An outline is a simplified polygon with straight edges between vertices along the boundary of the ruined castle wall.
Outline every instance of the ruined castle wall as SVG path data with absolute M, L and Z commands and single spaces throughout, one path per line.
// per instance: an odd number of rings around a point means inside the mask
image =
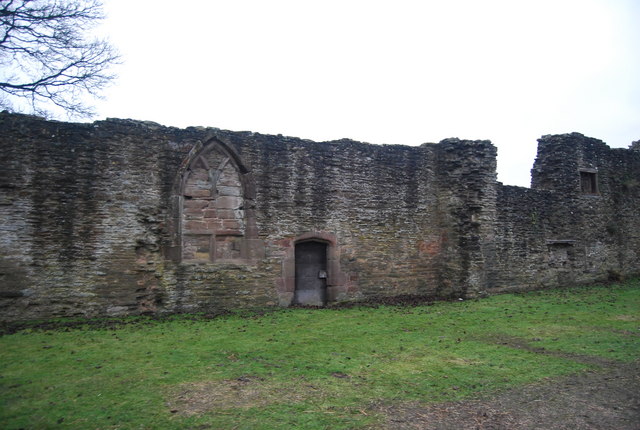
M 264 256 L 251 264 L 221 265 L 164 263 L 165 271 L 162 276 L 172 295 L 188 294 L 193 298 L 176 300 L 171 307 L 182 310 L 210 309 L 221 306 L 230 307 L 249 302 L 260 305 L 290 304 L 293 295 L 292 268 L 288 263 L 292 258 L 296 239 L 303 237 L 325 239 L 331 236 L 336 243 L 331 278 L 332 300 L 347 300 L 382 295 L 413 294 L 434 294 L 438 286 L 439 274 L 437 260 L 442 228 L 437 215 L 433 147 L 415 148 L 396 146 L 374 146 L 350 141 L 319 143 L 284 137 L 233 133 L 218 131 L 216 137 L 232 146 L 244 162 L 255 185 L 254 211 L 258 236 L 264 248 Z
M 553 215 L 549 209 L 562 203 L 556 194 L 544 191 L 512 186 L 498 186 L 497 213 L 495 239 L 495 256 L 494 263 L 490 268 L 488 275 L 490 279 L 487 286 L 488 292 L 529 289 L 558 285 L 558 274 L 553 265 L 549 263 L 550 252 L 547 242 L 552 235 Z
M 497 203 L 498 213 L 496 228 L 497 260 L 492 272 L 493 279 L 488 289 L 498 290 L 518 288 L 533 288 L 594 282 L 640 273 L 639 209 L 640 152 L 627 149 L 612 149 L 599 140 L 574 133 L 565 135 L 545 136 L 539 140 L 538 154 L 532 172 L 532 189 L 500 186 Z
M 0 161 L 2 172 L 0 217 L 3 231 L 0 236 L 2 313 L 7 318 L 83 315 L 94 314 L 97 308 L 104 313 L 115 312 L 133 304 L 141 308 L 150 306 L 148 294 L 143 283 L 146 267 L 138 262 L 141 246 L 156 247 L 159 240 L 154 230 L 164 215 L 164 199 L 170 191 L 171 177 L 167 176 L 181 160 L 180 149 L 152 142 L 140 146 L 138 129 L 103 129 L 98 125 L 72 125 L 17 117 L 3 116 Z
M 414 147 L 365 144 L 348 140 L 322 143 L 286 137 L 198 128 L 180 130 L 137 121 L 111 120 L 87 124 L 70 124 L 2 113 L 0 208 L 1 226 L 0 300 L 3 319 L 131 314 L 149 312 L 213 311 L 250 306 L 290 305 L 293 293 L 292 259 L 296 240 L 314 239 L 330 243 L 328 291 L 331 301 L 403 294 L 461 296 L 478 290 L 478 274 L 483 270 L 480 225 L 490 226 L 495 173 L 495 148 L 488 142 L 451 141 Z M 233 158 L 234 174 L 227 163 L 220 173 L 236 179 L 221 182 L 218 191 L 230 194 L 217 200 L 208 197 L 208 180 L 194 160 L 210 145 L 216 145 L 222 155 L 207 155 L 204 163 L 218 163 L 225 153 Z M 227 238 L 209 248 L 196 242 L 185 245 L 184 235 L 197 234 L 213 222 L 217 223 L 215 238 Z M 231 257 L 214 261 L 215 253 L 227 253 Z M 471 208 L 474 219 L 463 216 Z M 458 247 L 472 243 L 463 253 Z
M 439 152 L 438 167 L 440 210 L 446 220 L 446 245 L 441 256 L 442 290 L 439 296 L 462 297 L 473 297 L 483 292 L 487 282 L 487 268 L 493 264 L 494 255 L 494 229 L 496 210 L 496 148 L 488 141 L 475 141 L 462 143 L 456 139 L 446 139 L 438 145 Z
M 450 298 L 585 282 L 639 273 L 640 151 L 608 148 L 603 142 L 576 134 L 544 137 L 540 142 L 531 189 L 501 185 L 496 180 L 496 148 L 488 141 L 447 140 L 418 147 L 367 144 L 348 140 L 321 143 L 294 138 L 206 128 L 175 129 L 139 121 L 109 120 L 86 124 L 72 124 L 1 113 L 0 128 L 0 318 L 6 320 L 77 316 L 92 316 L 184 312 L 215 312 L 220 310 L 293 304 L 295 285 L 295 244 L 312 239 L 327 245 L 327 299 L 331 302 L 410 294 Z
M 431 255 L 421 256 L 420 246 L 424 243 L 439 243 L 441 227 L 437 219 L 433 149 L 395 146 L 373 146 L 349 141 L 333 144 L 320 144 L 312 142 L 270 142 L 266 139 L 243 147 L 241 154 L 251 165 L 256 182 L 256 207 L 258 230 L 265 241 L 267 255 L 284 256 L 297 236 L 311 232 L 330 232 L 336 236 L 340 249 L 340 266 L 345 278 L 346 294 L 350 296 L 426 292 L 433 287 L 437 277 L 437 266 L 430 261 Z

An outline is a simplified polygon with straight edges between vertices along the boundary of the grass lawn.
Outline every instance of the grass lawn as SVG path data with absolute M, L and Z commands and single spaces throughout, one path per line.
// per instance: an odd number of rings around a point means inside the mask
M 476 301 L 444 302 L 428 306 L 333 309 L 284 309 L 253 316 L 234 315 L 208 319 L 185 315 L 162 320 L 139 318 L 130 324 L 107 328 L 82 327 L 51 330 L 28 329 L 0 337 L 0 429 L 76 428 L 80 429 L 157 428 L 269 429 L 274 428 L 335 429 L 374 428 L 384 419 L 374 405 L 439 402 L 486 395 L 513 386 L 596 368 L 604 362 L 631 362 L 640 355 L 640 280 L 620 284 L 496 296 Z

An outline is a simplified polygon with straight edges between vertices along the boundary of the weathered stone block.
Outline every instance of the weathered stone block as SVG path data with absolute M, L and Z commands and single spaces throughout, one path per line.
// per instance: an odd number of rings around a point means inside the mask
M 184 195 L 190 197 L 194 198 L 201 197 L 211 197 L 211 191 L 212 190 L 203 188 L 190 187 L 185 189 Z
M 216 199 L 216 209 L 237 209 L 241 207 L 243 203 L 243 199 L 241 197 L 227 196 L 221 196 Z
M 184 225 L 185 231 L 208 231 L 208 223 L 203 221 L 191 220 L 187 221 L 186 221 Z
M 229 209 L 217 209 L 217 216 L 221 219 L 235 219 L 240 218 L 240 220 L 243 216 L 241 212 L 239 214 L 237 210 Z
M 242 191 L 241 187 L 237 186 L 219 186 L 218 188 L 218 192 L 219 196 L 234 196 L 238 197 L 242 195 Z
M 197 218 L 201 218 L 203 217 L 205 212 L 202 209 L 198 208 L 193 208 L 185 207 L 183 211 L 184 214 L 193 217 L 191 218 L 199 217 Z
M 222 228 L 228 230 L 239 230 L 243 228 L 243 225 L 241 221 L 237 220 L 223 220 L 222 224 Z
M 188 199 L 184 201 L 184 208 L 187 209 L 203 209 L 207 207 L 210 203 L 208 200 L 190 199 Z

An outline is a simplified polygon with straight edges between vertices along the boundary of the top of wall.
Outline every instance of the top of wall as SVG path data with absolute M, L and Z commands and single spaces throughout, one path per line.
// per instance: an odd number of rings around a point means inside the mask
M 444 139 L 437 143 L 424 143 L 418 146 L 387 144 L 373 144 L 345 138 L 336 140 L 318 142 L 313 140 L 289 136 L 264 134 L 248 131 L 233 131 L 212 127 L 191 126 L 183 129 L 159 124 L 151 121 L 111 118 L 90 123 L 71 123 L 47 119 L 31 115 L 9 113 L 3 110 L 0 114 L 0 123 L 22 134 L 45 137 L 51 140 L 51 128 L 58 127 L 74 134 L 120 134 L 133 136 L 138 135 L 147 136 L 152 135 L 161 136 L 172 141 L 205 141 L 213 137 L 227 139 L 236 142 L 256 141 L 274 145 L 314 146 L 329 147 L 345 146 L 367 151 L 367 148 L 377 148 L 383 152 L 397 150 L 419 153 L 437 148 L 447 153 L 455 153 L 459 147 L 485 147 L 495 156 L 496 150 L 489 140 L 466 140 L 455 138 Z M 532 188 L 541 189 L 552 189 L 563 184 L 555 184 L 547 172 L 558 168 L 573 170 L 583 168 L 595 168 L 598 156 L 591 156 L 591 161 L 577 160 L 577 151 L 583 154 L 609 154 L 613 151 L 619 153 L 621 158 L 626 158 L 632 152 L 640 155 L 640 141 L 633 142 L 629 149 L 611 148 L 601 140 L 588 137 L 578 133 L 568 133 L 555 135 L 545 135 L 538 139 L 538 151 L 532 170 Z
M 51 120 L 38 116 L 1 111 L 0 116 L 0 123 L 4 123 L 4 127 L 10 127 L 22 129 L 22 133 L 37 135 L 45 130 L 45 128 L 36 128 L 35 124 L 46 124 L 46 128 L 57 126 L 78 131 L 93 132 L 102 129 L 107 129 L 112 132 L 135 135 L 146 134 L 153 134 L 164 135 L 168 137 L 199 138 L 204 141 L 212 137 L 224 138 L 229 137 L 236 139 L 253 139 L 298 145 L 332 145 L 367 146 L 381 148 L 401 148 L 418 151 L 422 149 L 440 145 L 447 147 L 447 151 L 453 150 L 457 145 L 485 146 L 494 147 L 489 140 L 470 140 L 454 138 L 447 138 L 437 143 L 424 143 L 418 146 L 395 144 L 376 144 L 345 138 L 327 141 L 320 141 L 290 136 L 265 134 L 249 131 L 234 131 L 212 127 L 193 126 L 182 128 L 162 125 L 152 121 L 114 118 L 109 118 L 88 123 L 77 123 Z

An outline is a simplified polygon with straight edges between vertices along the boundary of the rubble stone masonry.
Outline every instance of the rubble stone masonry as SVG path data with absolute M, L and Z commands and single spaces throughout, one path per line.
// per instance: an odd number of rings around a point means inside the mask
M 530 188 L 504 186 L 496 180 L 496 149 L 489 141 L 447 140 L 419 146 L 373 145 L 347 140 L 320 143 L 296 138 L 205 128 L 176 129 L 148 122 L 111 119 L 90 124 L 55 122 L 29 116 L 0 113 L 0 320 L 188 312 L 212 312 L 229 309 L 292 305 L 295 288 L 295 244 L 305 241 L 318 241 L 327 245 L 326 296 L 329 303 L 402 295 L 419 295 L 443 298 L 473 297 L 500 292 L 583 283 L 640 274 L 640 152 L 636 143 L 629 149 L 612 149 L 600 141 L 576 133 L 541 137 Z

